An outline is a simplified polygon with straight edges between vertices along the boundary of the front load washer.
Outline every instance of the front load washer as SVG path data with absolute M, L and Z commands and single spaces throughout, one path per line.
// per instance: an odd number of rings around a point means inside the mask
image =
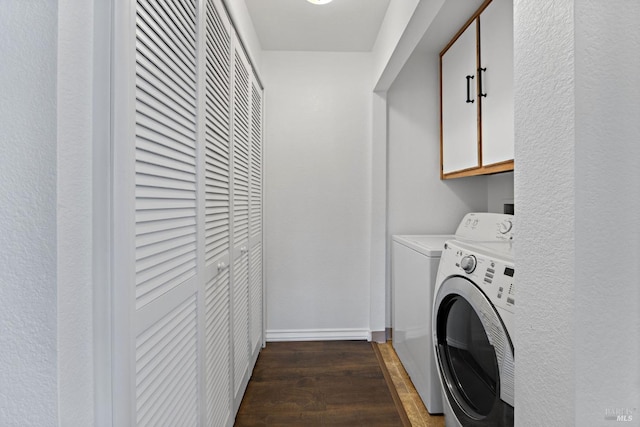
M 434 349 L 439 376 L 443 392 L 443 402 L 446 426 L 473 426 L 509 427 L 514 425 L 514 382 L 515 362 L 513 336 L 515 301 L 513 242 L 513 215 L 473 213 L 466 215 L 457 230 L 455 238 L 447 242 L 442 253 L 437 275 L 432 314 L 432 328 Z
M 443 412 L 442 401 L 442 393 L 436 367 L 432 343 L 431 312 L 436 276 L 442 250 L 446 241 L 452 239 L 453 235 L 394 235 L 392 245 L 392 325 L 393 329 L 392 345 L 429 413 L 438 414 Z

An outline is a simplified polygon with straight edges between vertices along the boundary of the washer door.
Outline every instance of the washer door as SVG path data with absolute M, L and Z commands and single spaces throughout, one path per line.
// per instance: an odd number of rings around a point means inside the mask
M 453 276 L 446 279 L 439 288 L 434 301 L 433 325 L 434 329 L 434 343 L 438 367 L 446 397 L 455 415 L 463 426 L 514 426 L 514 355 L 512 343 L 497 312 L 485 294 L 472 282 L 463 277 Z

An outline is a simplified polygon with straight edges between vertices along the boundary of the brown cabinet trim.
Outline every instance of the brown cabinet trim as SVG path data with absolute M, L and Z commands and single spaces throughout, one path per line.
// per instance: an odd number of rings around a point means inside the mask
M 485 165 L 478 167 L 471 168 L 446 174 L 443 173 L 441 168 L 441 179 L 451 179 L 471 176 L 495 174 L 505 172 L 514 171 L 514 162 L 515 161 L 511 160 L 506 161 L 490 165 Z

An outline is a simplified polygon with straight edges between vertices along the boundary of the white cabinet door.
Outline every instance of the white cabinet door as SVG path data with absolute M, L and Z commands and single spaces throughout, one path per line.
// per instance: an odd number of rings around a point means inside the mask
M 481 90 L 486 95 L 481 98 L 482 105 L 481 109 L 482 129 L 482 165 L 486 166 L 514 159 L 514 119 L 513 86 L 513 4 L 512 0 L 493 0 L 480 15 L 480 42 L 481 66 L 484 70 L 479 72 L 482 84 Z
M 442 165 L 441 178 L 449 178 L 503 172 L 513 170 L 514 146 L 513 75 L 513 5 L 511 0 L 495 0 L 484 4 L 474 15 L 470 24 L 443 52 L 441 57 Z
M 477 45 L 476 41 L 477 21 L 473 21 L 442 56 L 441 69 L 442 91 L 441 95 L 442 127 L 442 174 L 478 167 L 479 163 L 478 138 L 478 105 L 476 94 Z

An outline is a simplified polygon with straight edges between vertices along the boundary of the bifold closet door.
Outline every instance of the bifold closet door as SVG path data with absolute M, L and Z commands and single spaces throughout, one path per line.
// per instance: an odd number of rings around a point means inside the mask
M 232 281 L 233 306 L 234 363 L 235 405 L 239 405 L 244 389 L 248 381 L 251 365 L 256 359 L 263 342 L 263 294 L 262 227 L 262 89 L 240 44 L 235 46 L 234 61 L 232 131 L 233 146 L 232 151 L 233 178 L 232 183 L 233 262 Z
M 199 354 L 199 325 L 200 305 L 198 275 L 199 260 L 197 168 L 198 157 L 197 136 L 197 4 L 195 0 L 173 1 L 139 0 L 135 2 L 116 1 L 116 22 L 114 47 L 116 51 L 114 82 L 116 92 L 114 103 L 114 273 L 113 281 L 114 319 L 113 367 L 114 371 L 114 425 L 160 426 L 171 425 L 196 426 L 200 423 Z
M 112 375 L 113 426 L 231 426 L 262 341 L 262 202 L 261 103 L 258 111 L 256 97 L 261 98 L 261 89 L 221 0 L 114 0 L 113 57 L 113 202 L 112 301 L 108 301 L 113 324 Z
M 249 238 L 249 264 L 250 268 L 249 277 L 250 305 L 250 343 L 252 352 L 258 352 L 263 342 L 263 293 L 262 230 L 262 192 L 263 188 L 262 169 L 263 162 L 262 149 L 262 114 L 263 104 L 262 89 L 254 77 L 251 82 L 251 131 L 250 154 L 250 173 Z
M 218 0 L 206 0 L 205 38 L 204 42 L 206 55 L 205 68 L 205 243 L 206 266 L 205 271 L 205 337 L 206 345 L 205 358 L 207 410 L 207 426 L 227 426 L 232 418 L 231 308 L 230 243 L 231 175 L 231 88 L 232 68 L 231 25 Z
M 232 218 L 233 242 L 232 290 L 233 300 L 233 320 L 234 394 L 237 402 L 247 380 L 247 373 L 250 361 L 249 338 L 249 276 L 248 253 L 249 219 L 249 167 L 250 123 L 249 66 L 248 61 L 241 48 L 236 45 L 234 53 L 233 110 L 232 118 L 233 130 L 232 164 L 233 188 Z

